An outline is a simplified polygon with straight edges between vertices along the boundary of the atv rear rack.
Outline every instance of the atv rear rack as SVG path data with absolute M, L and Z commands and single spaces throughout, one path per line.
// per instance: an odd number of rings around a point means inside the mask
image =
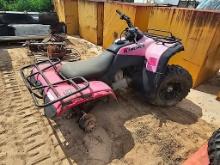
M 55 60 L 47 60 L 43 61 L 33 64 L 23 67 L 20 71 L 22 78 L 32 97 L 36 106 L 41 107 L 46 107 L 60 101 L 63 105 L 69 104 L 64 102 L 64 98 L 65 99 L 77 93 L 81 93 L 82 94 L 81 92 L 89 87 L 89 82 L 83 77 L 79 76 L 72 78 L 67 78 L 58 72 L 57 66 L 62 62 L 58 59 L 53 59 Z M 71 92 L 69 93 L 64 96 L 61 97 L 57 90 L 56 91 L 55 86 L 63 83 L 67 83 L 73 86 L 76 90 L 77 91 Z M 51 69 L 51 68 L 64 80 L 53 83 L 52 83 L 48 80 L 44 73 L 47 69 Z M 45 99 L 45 91 L 49 91 L 47 90 L 51 89 L 57 99 L 54 100 L 43 104 L 40 104 L 38 100 L 41 99 Z M 42 76 L 47 85 L 43 85 L 36 81 L 36 79 L 33 83 L 33 80 L 35 76 Z M 49 66 L 45 67 L 42 70 L 39 66 L 43 64 L 49 64 Z M 31 69 L 31 73 L 29 75 L 25 75 L 25 71 L 29 69 Z M 79 84 L 83 84 L 83 87 L 81 87 L 76 83 L 79 82 L 81 83 Z M 41 92 L 41 96 L 40 94 L 37 94 Z M 37 93 L 36 93 L 37 90 L 39 92 Z M 84 97 L 83 94 L 82 97 Z M 89 96 L 84 96 L 87 97 Z

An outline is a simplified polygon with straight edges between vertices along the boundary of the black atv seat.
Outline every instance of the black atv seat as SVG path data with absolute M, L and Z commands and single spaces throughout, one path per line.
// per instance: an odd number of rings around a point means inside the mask
M 114 55 L 113 53 L 108 51 L 104 51 L 101 55 L 85 60 L 74 62 L 68 62 L 62 65 L 60 72 L 62 75 L 68 78 L 72 78 L 77 76 L 81 76 L 86 78 L 87 79 L 95 79 L 101 76 L 106 72 L 112 61 L 114 57 Z

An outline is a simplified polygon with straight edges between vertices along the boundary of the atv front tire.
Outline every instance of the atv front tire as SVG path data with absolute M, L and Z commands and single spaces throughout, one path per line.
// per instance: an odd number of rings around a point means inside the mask
M 169 65 L 167 68 L 167 69 L 166 73 L 164 77 L 161 81 L 159 86 L 156 90 L 155 97 L 152 99 L 150 99 L 150 103 L 160 106 L 171 106 L 175 105 L 187 96 L 189 92 L 192 87 L 192 78 L 188 71 L 181 67 L 182 66 L 174 65 Z
M 220 129 L 216 130 L 218 131 L 215 131 L 209 140 L 208 145 L 208 152 L 210 163 L 210 165 L 220 165 Z

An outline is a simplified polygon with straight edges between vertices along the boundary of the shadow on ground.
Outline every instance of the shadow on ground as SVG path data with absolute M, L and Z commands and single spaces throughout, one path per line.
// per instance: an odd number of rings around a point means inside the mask
M 8 49 L 1 49 L 1 46 L 0 48 L 0 72 L 8 72 L 12 70 L 12 61 L 10 56 L 7 50 Z
M 201 85 L 196 88 L 196 90 L 206 93 L 216 95 L 220 90 L 220 72 L 218 72 L 216 76 L 215 76 L 209 80 L 205 82 Z
M 185 100 L 177 106 L 168 108 L 163 108 L 152 106 L 141 100 L 139 98 L 132 90 L 127 93 L 118 93 L 119 98 L 118 103 L 113 101 L 108 103 L 101 102 L 91 111 L 97 118 L 97 128 L 91 133 L 84 133 L 78 126 L 76 119 L 67 120 L 62 118 L 57 118 L 55 121 L 57 125 L 53 128 L 56 130 L 60 130 L 64 139 L 59 139 L 62 147 L 67 156 L 72 160 L 73 160 L 79 165 L 84 165 L 88 164 L 93 165 L 103 165 L 108 163 L 115 159 L 120 159 L 126 155 L 133 148 L 135 144 L 134 139 L 130 131 L 125 127 L 125 123 L 139 117 L 147 116 L 154 118 L 152 122 L 158 121 L 159 123 L 156 128 L 148 128 L 149 126 L 144 126 L 143 128 L 149 131 L 153 131 L 161 127 L 167 123 L 167 122 L 171 122 L 183 125 L 188 125 L 196 123 L 202 115 L 202 111 L 199 107 L 188 100 Z M 165 154 L 165 157 L 170 155 Z M 151 122 L 149 119 L 149 123 Z

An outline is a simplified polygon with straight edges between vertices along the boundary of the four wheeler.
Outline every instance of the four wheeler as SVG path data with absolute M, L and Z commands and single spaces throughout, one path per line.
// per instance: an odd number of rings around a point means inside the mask
M 122 20 L 126 21 L 128 26 L 122 33 L 120 38 L 116 40 L 113 44 L 100 55 L 89 59 L 73 62 L 62 63 L 58 60 L 49 60 L 27 66 L 21 69 L 21 74 L 25 83 L 29 90 L 37 106 L 44 107 L 46 116 L 51 117 L 57 116 L 70 109 L 82 112 L 81 115 L 87 121 L 80 125 L 82 126 L 89 125 L 89 129 L 92 127 L 94 120 L 89 121 L 81 107 L 83 105 L 103 97 L 111 95 L 115 98 L 114 90 L 130 85 L 142 93 L 144 98 L 152 104 L 160 106 L 172 106 L 176 104 L 186 97 L 192 86 L 192 79 L 188 71 L 180 66 L 174 65 L 168 65 L 169 59 L 178 52 L 183 51 L 184 48 L 180 40 L 175 37 L 170 33 L 166 32 L 169 35 L 160 35 L 150 32 L 151 31 L 159 32 L 156 30 L 149 30 L 145 33 L 141 32 L 138 28 L 134 27 L 129 17 L 117 10 L 116 12 Z M 40 105 L 38 98 L 43 99 L 44 103 Z M 31 69 L 31 73 L 25 74 L 27 69 Z M 166 33 L 163 31 L 158 31 L 161 32 Z

